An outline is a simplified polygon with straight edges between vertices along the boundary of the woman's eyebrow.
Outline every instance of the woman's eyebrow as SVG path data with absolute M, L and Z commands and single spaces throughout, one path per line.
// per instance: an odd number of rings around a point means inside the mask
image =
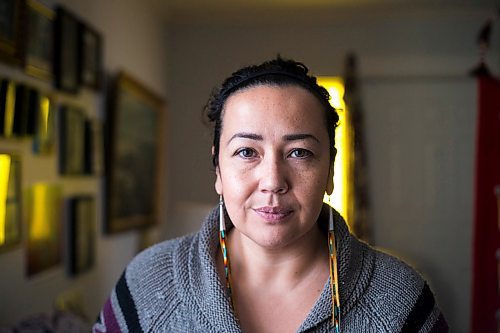
M 257 134 L 244 132 L 240 132 L 235 134 L 228 140 L 228 145 L 233 139 L 238 138 L 243 138 L 250 139 L 254 140 L 261 141 L 263 140 L 263 136 Z
M 284 135 L 283 138 L 286 141 L 293 141 L 311 139 L 316 142 L 320 143 L 319 139 L 314 136 L 315 135 L 298 133 L 299 134 L 292 134 Z M 233 139 L 238 138 L 242 138 L 254 140 L 259 141 L 263 141 L 263 137 L 264 136 L 253 133 L 244 132 L 240 132 L 235 134 L 228 140 L 228 145 Z
M 283 137 L 285 141 L 291 141 L 300 140 L 311 139 L 317 142 L 318 143 L 320 143 L 319 139 L 314 136 L 315 135 L 307 134 L 290 134 L 283 136 Z

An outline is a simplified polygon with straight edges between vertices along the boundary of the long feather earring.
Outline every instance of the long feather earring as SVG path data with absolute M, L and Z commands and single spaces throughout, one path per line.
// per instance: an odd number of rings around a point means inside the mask
M 231 282 L 231 271 L 230 266 L 229 255 L 227 250 L 226 239 L 226 231 L 224 209 L 223 204 L 224 206 L 223 198 L 220 194 L 219 205 L 219 220 L 220 224 L 219 229 L 219 237 L 220 245 L 223 257 L 224 269 L 226 281 L 226 291 L 231 303 L 234 310 L 234 305 L 232 293 Z
M 333 209 L 329 204 L 329 229 L 328 233 L 329 249 L 330 275 L 330 281 L 332 304 L 332 323 L 334 327 L 336 333 L 339 333 L 340 329 L 340 305 L 339 284 L 338 279 L 337 258 L 337 254 L 336 241 L 334 231 Z

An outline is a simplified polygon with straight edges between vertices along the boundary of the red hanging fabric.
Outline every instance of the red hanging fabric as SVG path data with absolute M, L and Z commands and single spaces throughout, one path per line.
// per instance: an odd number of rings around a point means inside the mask
M 475 333 L 494 332 L 500 332 L 500 198 L 500 81 L 491 77 L 484 76 L 478 78 L 478 108 L 476 142 L 474 211 L 472 298 L 472 311 L 471 332 Z

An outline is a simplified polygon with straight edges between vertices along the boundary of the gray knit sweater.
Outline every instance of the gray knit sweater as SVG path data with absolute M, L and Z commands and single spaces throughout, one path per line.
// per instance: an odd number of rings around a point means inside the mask
M 198 233 L 158 244 L 140 253 L 128 266 L 105 304 L 93 329 L 94 333 L 111 332 L 242 332 L 237 319 L 232 311 L 216 269 L 215 259 L 218 251 L 218 210 L 214 209 L 206 219 Z M 426 282 L 409 266 L 395 258 L 371 248 L 350 234 L 343 219 L 338 214 L 335 220 L 335 229 L 338 253 L 341 311 L 341 332 L 448 332 L 448 327 Z M 305 320 L 297 332 L 333 332 L 331 321 L 332 305 L 329 281 L 327 281 L 321 294 Z M 323 229 L 328 221 L 323 211 L 317 223 Z

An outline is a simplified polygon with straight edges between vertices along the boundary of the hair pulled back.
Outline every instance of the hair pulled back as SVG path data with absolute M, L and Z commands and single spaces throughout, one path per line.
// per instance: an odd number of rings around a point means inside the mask
M 206 105 L 204 110 L 209 121 L 214 124 L 213 145 L 214 149 L 212 159 L 213 166 L 218 167 L 218 160 L 223 117 L 225 103 L 230 96 L 236 92 L 246 88 L 263 85 L 274 86 L 280 87 L 293 85 L 302 87 L 315 95 L 323 107 L 330 145 L 330 158 L 332 163 L 335 155 L 335 129 L 338 123 L 339 119 L 337 112 L 329 103 L 330 96 L 327 90 L 323 87 L 318 85 L 316 77 L 308 75 L 309 70 L 304 64 L 293 60 L 286 60 L 278 56 L 277 58 L 263 63 L 259 65 L 248 66 L 238 70 L 225 80 L 220 87 L 214 89 Z

